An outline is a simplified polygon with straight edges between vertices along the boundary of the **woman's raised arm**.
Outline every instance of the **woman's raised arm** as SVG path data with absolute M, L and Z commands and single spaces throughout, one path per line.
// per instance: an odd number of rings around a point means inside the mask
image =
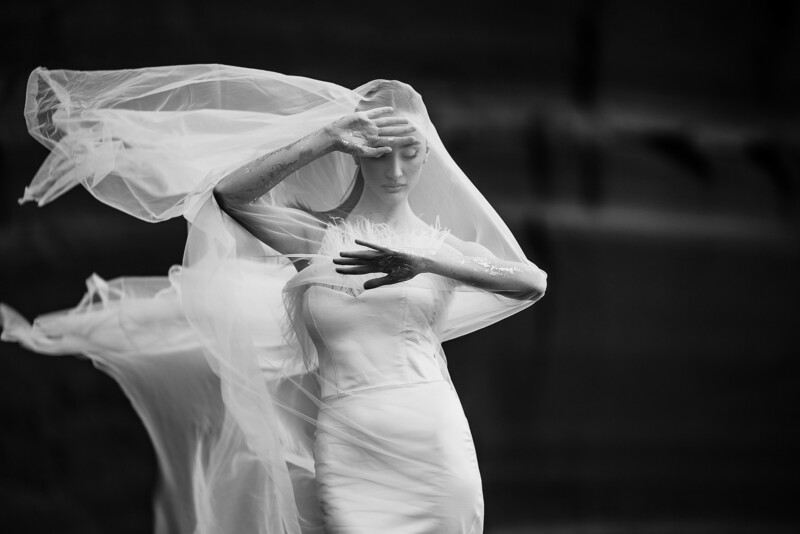
M 430 273 L 446 277 L 465 284 L 515 299 L 536 301 L 544 295 L 547 287 L 547 274 L 534 265 L 498 259 L 487 249 L 479 244 L 462 241 L 450 235 L 438 252 L 403 250 L 396 250 L 356 239 L 357 244 L 367 247 L 372 250 L 344 251 L 332 261 L 339 266 L 336 271 L 342 274 L 356 275 L 380 272 L 387 273 L 383 277 L 366 280 L 364 289 L 371 289 L 390 284 L 406 281 L 421 273 Z
M 266 225 L 264 220 L 252 215 L 252 210 L 247 207 L 277 185 L 288 176 L 303 166 L 332 151 L 332 141 L 328 139 L 324 130 L 318 130 L 296 141 L 248 162 L 227 175 L 215 186 L 213 194 L 221 210 L 227 214 L 257 238 L 272 248 L 283 254 L 311 252 L 306 245 L 314 236 L 308 234 L 316 227 L 321 229 L 322 225 L 309 214 L 295 209 L 273 210 L 278 217 Z
M 404 117 L 378 117 L 393 111 L 390 106 L 348 115 L 296 141 L 257 158 L 243 165 L 221 179 L 214 189 L 214 196 L 220 208 L 264 243 L 282 253 L 295 253 L 314 252 L 306 250 L 306 245 L 314 237 L 308 235 L 309 228 L 318 228 L 322 231 L 322 223 L 309 214 L 299 210 L 286 208 L 282 210 L 280 223 L 275 225 L 264 225 L 248 219 L 246 206 L 258 199 L 300 168 L 333 151 L 340 151 L 361 157 L 378 157 L 393 150 L 387 144 L 394 141 L 393 136 L 405 135 L 415 130 Z

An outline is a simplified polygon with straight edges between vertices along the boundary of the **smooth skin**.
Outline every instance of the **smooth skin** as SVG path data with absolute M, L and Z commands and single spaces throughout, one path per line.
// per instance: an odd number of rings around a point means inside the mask
M 311 248 L 322 239 L 326 226 L 303 210 L 288 210 L 280 229 L 258 227 L 248 222 L 236 208 L 259 198 L 299 168 L 333 151 L 340 151 L 351 155 L 360 166 L 365 182 L 364 192 L 348 218 L 363 217 L 373 222 L 384 223 L 399 232 L 429 228 L 413 212 L 408 201 L 409 194 L 419 180 L 430 148 L 424 137 L 407 118 L 387 106 L 346 115 L 310 135 L 247 163 L 222 179 L 213 191 L 220 208 L 271 248 L 288 255 L 315 253 Z M 369 280 L 363 285 L 366 290 L 405 281 L 423 273 L 437 274 L 482 289 L 520 300 L 539 299 L 546 291 L 546 274 L 535 266 L 497 259 L 483 246 L 449 236 L 437 254 L 423 256 L 410 251 L 393 250 L 376 243 L 355 241 L 367 250 L 343 251 L 333 260 L 339 273 L 355 275 L 382 272 L 385 276 Z

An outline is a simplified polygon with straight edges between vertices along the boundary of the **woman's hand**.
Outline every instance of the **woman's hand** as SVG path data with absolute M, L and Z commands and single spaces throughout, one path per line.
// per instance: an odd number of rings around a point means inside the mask
M 336 258 L 332 261 L 338 265 L 349 266 L 337 268 L 336 272 L 341 274 L 358 275 L 381 272 L 386 273 L 386 276 L 369 280 L 364 283 L 364 290 L 372 289 L 389 284 L 407 281 L 419 274 L 427 271 L 427 262 L 425 257 L 407 252 L 394 250 L 357 239 L 355 243 L 373 250 L 349 251 L 340 252 L 340 258 Z
M 381 107 L 344 116 L 326 127 L 327 134 L 331 136 L 335 149 L 359 157 L 378 157 L 392 151 L 389 144 L 414 142 L 414 138 L 406 136 L 416 129 L 405 117 L 380 117 L 393 111 L 392 107 Z

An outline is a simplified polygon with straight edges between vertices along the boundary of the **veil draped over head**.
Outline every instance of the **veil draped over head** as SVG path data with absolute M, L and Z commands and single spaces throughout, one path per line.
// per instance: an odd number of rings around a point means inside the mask
M 130 70 L 86 72 L 36 69 L 29 79 L 25 115 L 30 133 L 51 151 L 22 199 L 45 205 L 79 183 L 100 201 L 151 223 L 183 215 L 190 224 L 183 263 L 163 278 L 90 279 L 88 294 L 77 308 L 41 317 L 31 327 L 8 307 L 3 307 L 4 339 L 14 339 L 35 350 L 51 354 L 83 353 L 120 382 L 152 435 L 161 471 L 161 485 L 156 501 L 156 532 L 322 532 L 315 486 L 312 447 L 324 385 L 312 343 L 296 318 L 304 289 L 319 283 L 358 295 L 368 275 L 351 276 L 336 274 L 329 257 L 354 248 L 353 235 L 384 245 L 433 252 L 450 238 L 478 244 L 492 257 L 531 265 L 503 221 L 448 155 L 420 98 L 408 85 L 378 80 L 353 90 L 316 80 L 223 65 L 191 65 Z M 364 182 L 351 156 L 334 151 L 301 168 L 258 200 L 238 208 L 236 221 L 218 208 L 212 189 L 221 178 L 249 161 L 295 141 L 356 110 L 385 105 L 408 117 L 427 141 L 429 153 L 418 184 L 409 199 L 412 210 L 429 228 L 412 238 L 394 235 L 384 226 L 347 220 L 348 200 L 356 199 Z M 426 286 L 416 278 L 407 283 L 441 293 L 442 313 L 435 328 L 442 342 L 495 322 L 532 304 L 445 280 Z M 308 247 L 315 252 L 286 257 L 255 238 L 261 228 L 297 233 L 281 224 L 299 206 L 330 231 Z M 342 417 L 331 431 L 379 454 L 404 455 L 401 447 L 342 430 L 358 426 Z M 437 357 L 444 377 L 448 378 L 442 351 Z M 292 263 L 299 260 L 309 264 L 299 272 Z

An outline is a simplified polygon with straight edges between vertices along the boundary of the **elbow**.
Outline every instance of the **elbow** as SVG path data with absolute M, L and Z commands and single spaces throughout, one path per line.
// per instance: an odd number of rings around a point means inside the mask
M 514 300 L 536 302 L 544 296 L 547 288 L 547 274 L 540 269 L 528 270 L 521 278 L 517 279 L 517 284 L 515 289 L 504 293 L 505 296 Z
M 532 302 L 536 302 L 544 296 L 546 291 L 546 284 L 533 288 L 523 293 L 519 296 L 519 300 L 524 300 Z
M 547 288 L 547 274 L 543 270 L 539 269 L 529 282 L 528 287 L 519 296 L 519 300 L 527 300 L 532 302 L 536 302 L 544 296 Z
M 229 204 L 229 200 L 220 183 L 215 185 L 213 192 L 213 196 L 217 204 L 221 210 L 226 212 Z
M 541 282 L 541 283 L 531 295 L 529 296 L 528 300 L 535 302 L 542 298 L 546 294 L 547 285 L 546 280 Z
M 218 204 L 223 202 L 224 193 L 222 188 L 221 183 L 218 183 L 214 186 L 213 191 L 213 195 Z
M 230 210 L 248 203 L 249 201 L 238 191 L 225 184 L 225 180 L 224 179 L 215 185 L 212 192 L 215 200 L 220 209 L 232 216 Z

